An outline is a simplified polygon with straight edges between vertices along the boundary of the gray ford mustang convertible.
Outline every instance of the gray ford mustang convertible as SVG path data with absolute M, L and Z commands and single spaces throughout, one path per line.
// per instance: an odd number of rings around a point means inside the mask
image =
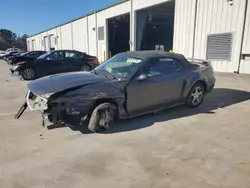
M 94 132 L 98 132 L 107 129 L 112 125 L 115 118 L 130 118 L 139 115 L 179 105 L 184 104 L 191 108 L 198 107 L 202 102 L 206 93 L 210 92 L 213 88 L 215 83 L 215 79 L 213 70 L 209 62 L 200 60 L 188 61 L 183 55 L 158 51 L 138 51 L 136 52 L 127 52 L 121 53 L 115 56 L 96 68 L 91 72 L 75 72 L 58 74 L 44 77 L 29 83 L 28 86 L 29 91 L 26 96 L 25 102 L 16 114 L 16 118 L 19 118 L 27 107 L 32 111 L 36 110 L 41 111 L 44 119 L 52 123 L 57 124 L 63 123 L 72 126 L 82 125 L 83 121 L 88 121 L 88 128 Z

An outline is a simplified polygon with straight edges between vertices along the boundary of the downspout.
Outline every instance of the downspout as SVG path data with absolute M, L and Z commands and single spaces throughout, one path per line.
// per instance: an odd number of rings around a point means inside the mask
M 48 33 L 48 31 L 46 32 L 48 44 L 48 51 L 52 51 L 50 49 L 50 39 Z M 32 43 L 31 46 L 33 46 Z M 31 42 L 32 42 L 32 41 L 31 40 Z
M 96 57 L 98 57 L 98 34 L 97 21 L 97 12 L 95 12 L 95 25 L 96 39 Z
M 110 46 L 109 41 L 109 32 L 108 19 L 106 19 L 105 27 L 106 33 L 105 31 L 106 35 L 105 33 L 106 48 L 105 56 L 104 61 L 106 61 L 109 57 L 109 44 Z
M 130 42 L 129 40 L 130 46 L 130 51 L 134 51 L 133 44 L 133 22 L 134 24 L 133 19 L 133 0 L 130 0 Z
M 243 45 L 245 32 L 246 20 L 247 12 L 248 4 L 248 0 L 246 0 L 245 3 L 245 8 L 243 22 L 243 27 L 241 39 L 240 52 L 239 58 L 238 63 L 239 61 L 238 66 L 238 68 L 236 72 L 235 73 L 239 74 L 240 72 L 241 63 L 242 55 Z
M 193 37 L 193 41 L 192 56 L 192 61 L 194 61 L 195 46 L 195 42 L 196 30 L 197 17 L 198 5 L 198 0 L 195 0 L 195 9 L 194 22 L 194 26 Z

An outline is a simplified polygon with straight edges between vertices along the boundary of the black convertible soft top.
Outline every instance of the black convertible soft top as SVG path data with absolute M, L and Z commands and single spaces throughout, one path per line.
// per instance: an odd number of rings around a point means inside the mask
M 181 54 L 175 53 L 171 53 L 163 51 L 149 50 L 147 51 L 134 51 L 124 52 L 121 54 L 125 54 L 129 56 L 140 57 L 143 59 L 148 59 L 161 58 L 165 57 L 166 58 L 173 58 L 178 60 L 185 64 L 187 66 L 191 66 L 191 63 Z

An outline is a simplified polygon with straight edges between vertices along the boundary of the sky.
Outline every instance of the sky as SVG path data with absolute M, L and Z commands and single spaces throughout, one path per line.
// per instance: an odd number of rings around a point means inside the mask
M 31 35 L 71 20 L 84 15 L 91 12 L 112 4 L 117 2 L 120 0 L 10 0 L 0 0 L 0 29 L 8 29 L 17 34 L 20 35 L 26 34 Z

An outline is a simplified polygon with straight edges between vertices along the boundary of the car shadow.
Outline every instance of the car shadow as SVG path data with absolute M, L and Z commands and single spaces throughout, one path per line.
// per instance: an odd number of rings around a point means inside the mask
M 157 122 L 161 122 L 175 119 L 180 118 L 191 116 L 199 114 L 215 114 L 214 110 L 232 105 L 246 101 L 250 99 L 250 92 L 238 90 L 223 88 L 215 88 L 212 92 L 205 96 L 204 102 L 200 107 L 192 109 L 188 108 L 184 105 L 160 111 L 155 114 L 152 113 L 125 120 L 117 120 L 114 124 L 112 128 L 102 133 L 103 134 L 111 134 L 115 133 L 131 131 L 148 127 L 153 125 Z M 86 124 L 78 128 L 70 128 L 75 131 L 79 131 L 83 134 L 93 133 L 87 129 L 87 124 Z

